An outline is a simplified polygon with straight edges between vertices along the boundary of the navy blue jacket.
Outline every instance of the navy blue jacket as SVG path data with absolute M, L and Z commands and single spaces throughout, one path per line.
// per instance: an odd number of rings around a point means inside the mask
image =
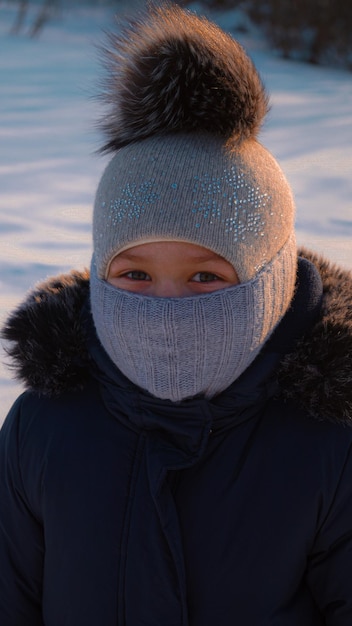
M 301 262 L 294 304 L 254 364 L 225 392 L 210 402 L 201 397 L 179 403 L 158 400 L 133 385 L 115 369 L 97 340 L 86 302 L 89 278 L 79 274 L 45 284 L 11 316 L 4 331 L 20 374 L 31 388 L 16 401 L 2 428 L 0 438 L 0 626 L 263 626 L 352 626 L 352 447 L 352 358 L 351 275 L 315 259 L 324 287 L 311 263 Z

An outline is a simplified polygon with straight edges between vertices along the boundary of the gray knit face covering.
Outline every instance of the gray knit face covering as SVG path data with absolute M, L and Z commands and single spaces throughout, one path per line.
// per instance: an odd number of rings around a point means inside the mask
M 180 298 L 150 297 L 119 289 L 98 278 L 93 260 L 91 274 L 91 303 L 93 316 L 98 336 L 105 350 L 121 372 L 134 383 L 159 398 L 179 401 L 200 394 L 210 398 L 227 388 L 250 365 L 289 306 L 293 291 L 293 285 L 288 283 L 285 268 L 287 263 L 292 265 L 291 246 L 285 246 L 276 258 L 253 279 L 249 282 L 206 294 Z

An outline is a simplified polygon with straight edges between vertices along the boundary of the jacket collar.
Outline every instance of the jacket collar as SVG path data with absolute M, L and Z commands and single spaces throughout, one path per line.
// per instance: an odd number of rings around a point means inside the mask
M 311 415 L 318 418 L 352 423 L 352 273 L 338 268 L 324 259 L 305 250 L 301 250 L 299 255 L 310 262 L 300 262 L 297 293 L 292 307 L 268 343 L 263 355 L 241 382 L 241 395 L 246 387 L 246 380 L 253 384 L 253 376 L 259 376 L 263 380 L 262 372 L 258 374 L 258 367 L 277 371 L 282 396 L 299 404 Z M 1 331 L 17 377 L 29 388 L 41 394 L 52 396 L 70 390 L 77 390 L 84 387 L 91 374 L 92 360 L 90 355 L 91 329 L 87 321 L 86 303 L 89 298 L 89 273 L 85 271 L 63 275 L 39 285 L 11 315 Z M 233 407 L 234 395 L 230 387 L 229 392 L 218 399 L 219 412 L 228 401 Z M 125 378 L 125 388 L 131 387 Z M 263 379 L 272 380 L 270 376 Z

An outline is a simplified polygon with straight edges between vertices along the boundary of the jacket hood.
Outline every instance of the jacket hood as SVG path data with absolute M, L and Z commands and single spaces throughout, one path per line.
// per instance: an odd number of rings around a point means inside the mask
M 11 358 L 16 377 L 24 383 L 26 387 L 40 394 L 51 396 L 58 395 L 64 392 L 82 389 L 90 377 L 91 358 L 88 349 L 88 331 L 84 311 L 89 295 L 89 271 L 80 272 L 76 271 L 50 279 L 36 287 L 25 300 L 9 317 L 1 332 L 7 354 Z M 340 268 L 318 255 L 301 248 L 299 255 L 314 264 L 320 274 L 323 286 L 322 304 L 319 317 L 312 327 L 281 360 L 278 375 L 282 398 L 296 402 L 315 418 L 352 423 L 352 272 Z

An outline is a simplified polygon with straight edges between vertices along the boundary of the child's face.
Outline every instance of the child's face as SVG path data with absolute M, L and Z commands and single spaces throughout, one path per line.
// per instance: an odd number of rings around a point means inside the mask
M 149 296 L 168 297 L 181 297 L 207 293 L 238 284 L 239 280 L 235 270 L 229 262 L 210 250 L 194 244 L 174 241 L 164 241 L 160 242 L 152 242 L 134 246 L 118 254 L 111 262 L 106 280 L 112 285 L 125 290 Z

